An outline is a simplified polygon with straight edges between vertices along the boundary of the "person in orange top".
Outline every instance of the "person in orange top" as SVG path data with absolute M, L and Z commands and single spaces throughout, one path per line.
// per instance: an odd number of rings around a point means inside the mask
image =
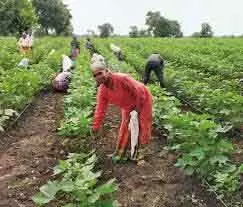
M 130 112 L 134 110 L 138 113 L 139 125 L 139 136 L 138 138 L 139 144 L 147 144 L 150 140 L 151 136 L 152 114 L 152 96 L 148 89 L 146 88 L 144 84 L 137 81 L 130 77 L 129 75 L 120 73 L 113 73 L 107 70 L 104 62 L 97 61 L 92 64 L 91 67 L 94 77 L 99 87 L 97 94 L 97 103 L 92 127 L 94 132 L 97 132 L 101 126 L 108 104 L 113 104 L 120 107 L 122 119 L 119 131 L 116 149 L 113 155 L 112 160 L 116 162 L 122 161 L 129 143 L 129 136 L 130 136 L 128 127 L 130 118 Z M 138 146 L 136 150 L 138 152 Z
M 29 52 L 30 48 L 29 42 L 29 38 L 28 38 L 26 33 L 23 33 L 21 38 L 19 39 L 18 44 L 19 48 L 21 53 L 25 54 Z

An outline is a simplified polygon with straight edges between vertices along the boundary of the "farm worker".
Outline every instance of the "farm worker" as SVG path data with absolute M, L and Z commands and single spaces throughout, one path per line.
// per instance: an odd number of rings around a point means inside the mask
M 69 56 L 63 54 L 62 57 L 62 70 L 63 72 L 67 72 L 70 71 L 73 66 L 73 62 L 70 58 Z
M 130 114 L 132 111 L 136 111 L 138 116 L 139 124 L 139 129 L 138 146 L 143 144 L 147 144 L 150 140 L 151 136 L 152 114 L 152 96 L 148 89 L 141 83 L 135 80 L 126 74 L 118 73 L 113 73 L 107 70 L 106 65 L 102 62 L 98 61 L 91 64 L 92 73 L 96 81 L 99 86 L 97 94 L 97 103 L 92 127 L 94 132 L 96 132 L 100 129 L 108 104 L 113 104 L 119 106 L 121 110 L 122 119 L 119 131 L 116 149 L 112 157 L 113 162 L 118 162 L 124 160 L 124 156 L 129 142 L 129 128 Z M 139 151 L 137 146 L 136 151 Z
M 144 83 L 145 85 L 149 82 L 151 71 L 154 71 L 160 83 L 160 87 L 163 88 L 164 86 L 163 77 L 164 61 L 160 55 L 161 54 L 156 53 L 152 53 L 148 58 L 145 66 Z
M 28 41 L 29 47 L 32 51 L 33 45 L 33 37 L 31 29 L 27 34 Z
M 117 46 L 111 43 L 110 46 L 110 47 L 114 54 L 118 59 L 118 60 L 122 61 L 123 60 L 123 56 L 120 48 Z
M 52 86 L 55 91 L 61 92 L 65 92 L 67 91 L 71 76 L 71 73 L 69 72 L 62 72 L 58 74 L 59 75 L 54 76 L 52 82 Z
M 91 57 L 94 53 L 98 53 L 97 52 L 92 42 L 91 42 L 90 38 L 85 39 L 87 40 L 85 44 L 85 48 L 89 50 L 90 54 Z
M 18 42 L 18 45 L 21 53 L 25 53 L 24 54 L 28 52 L 30 48 L 29 42 L 29 38 L 27 38 L 27 34 L 25 33 L 24 32 Z
M 91 63 L 93 63 L 99 61 L 105 63 L 105 60 L 103 56 L 96 53 L 94 53 L 91 59 Z
M 75 58 L 79 55 L 80 51 L 80 42 L 78 41 L 76 36 L 73 36 L 73 39 L 70 44 L 71 44 L 71 52 L 72 58 Z
M 71 72 L 70 72 L 73 66 L 73 63 L 71 59 L 67 56 L 63 54 L 62 57 L 62 69 L 60 73 L 58 74 L 54 74 L 53 78 L 52 79 L 52 85 L 53 89 L 59 92 L 66 92 L 68 88 L 68 86 L 70 82 L 71 76 Z

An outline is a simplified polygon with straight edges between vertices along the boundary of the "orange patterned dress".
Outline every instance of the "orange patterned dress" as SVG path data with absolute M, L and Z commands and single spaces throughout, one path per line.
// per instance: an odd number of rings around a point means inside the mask
M 99 128 L 103 120 L 108 104 L 113 104 L 119 106 L 121 109 L 122 118 L 121 125 L 119 131 L 117 144 L 116 151 L 120 151 L 122 154 L 126 149 L 129 142 L 129 133 L 128 126 L 130 119 L 130 112 L 134 110 L 138 111 L 139 117 L 139 144 L 147 144 L 151 137 L 152 115 L 152 96 L 148 89 L 145 86 L 145 85 L 133 79 L 129 76 L 125 74 L 119 73 L 109 73 L 110 83 L 109 87 L 107 87 L 103 84 L 99 87 L 97 95 L 97 102 L 96 109 L 93 122 L 93 129 L 96 130 Z

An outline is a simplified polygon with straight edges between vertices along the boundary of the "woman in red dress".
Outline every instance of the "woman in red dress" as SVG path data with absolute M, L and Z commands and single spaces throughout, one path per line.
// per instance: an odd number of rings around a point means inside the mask
M 151 137 L 152 113 L 152 96 L 148 89 L 145 86 L 145 85 L 135 80 L 126 74 L 109 72 L 106 68 L 104 62 L 97 61 L 99 62 L 94 62 L 91 66 L 94 78 L 99 86 L 97 96 L 97 103 L 93 123 L 93 131 L 98 131 L 102 123 L 108 104 L 113 104 L 120 107 L 121 111 L 122 118 L 121 125 L 119 131 L 117 143 L 116 150 L 112 158 L 115 162 L 122 160 L 123 156 L 124 155 L 129 144 L 129 138 L 130 136 L 128 127 L 130 118 L 130 112 L 134 110 L 138 112 L 139 126 L 139 144 L 147 144 Z

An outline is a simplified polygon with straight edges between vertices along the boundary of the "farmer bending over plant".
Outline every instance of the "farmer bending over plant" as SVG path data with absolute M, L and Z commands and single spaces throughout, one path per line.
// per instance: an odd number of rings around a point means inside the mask
M 68 88 L 69 84 L 71 80 L 71 70 L 73 67 L 73 63 L 71 59 L 67 56 L 66 55 L 62 55 L 62 69 L 60 73 L 56 74 L 53 75 L 52 80 L 52 86 L 55 91 L 60 92 L 66 92 Z
M 118 73 L 113 73 L 107 70 L 105 63 L 100 61 L 98 61 L 91 64 L 91 68 L 95 79 L 99 87 L 97 95 L 97 103 L 93 123 L 93 131 L 98 132 L 100 128 L 103 119 L 109 103 L 119 106 L 121 110 L 122 119 L 119 131 L 116 149 L 111 159 L 115 162 L 124 161 L 123 157 L 126 151 L 129 144 L 129 139 L 130 135 L 129 130 L 130 112 L 135 111 L 138 113 L 139 128 L 138 145 L 136 148 L 136 160 L 138 153 L 138 146 L 141 144 L 147 144 L 151 137 L 152 113 L 152 96 L 148 89 L 141 83 L 135 80 L 126 74 Z
M 157 53 L 152 53 L 148 58 L 145 67 L 144 82 L 145 86 L 149 81 L 151 73 L 151 71 L 154 71 L 160 83 L 160 87 L 162 88 L 164 87 L 163 76 L 164 62 L 161 56 Z
M 113 44 L 110 44 L 110 47 L 113 53 L 117 58 L 119 61 L 123 61 L 124 59 L 123 55 L 120 48 L 117 46 Z
M 85 44 L 85 47 L 88 51 L 89 50 L 90 54 L 91 58 L 94 53 L 97 53 L 97 51 L 94 46 L 89 37 L 85 40 L 87 40 Z
M 71 55 L 73 59 L 76 59 L 77 57 L 80 53 L 80 43 L 75 35 L 74 37 L 73 35 L 73 38 L 70 44 L 71 46 Z

